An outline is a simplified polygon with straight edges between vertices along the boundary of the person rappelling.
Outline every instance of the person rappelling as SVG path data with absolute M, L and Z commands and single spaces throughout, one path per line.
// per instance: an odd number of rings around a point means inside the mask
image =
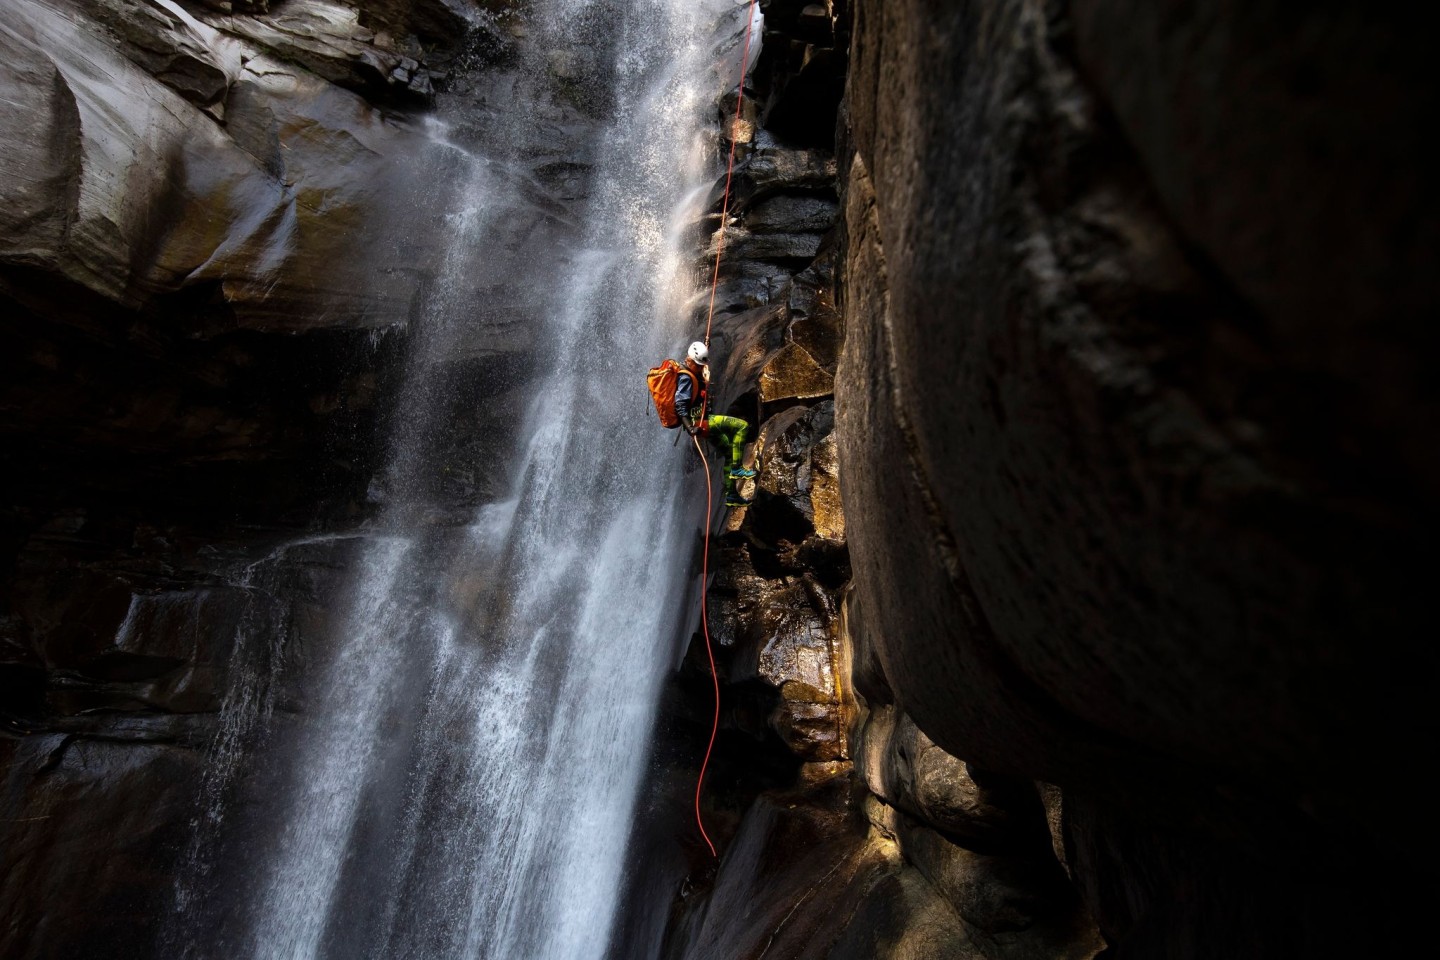
M 688 348 L 684 365 L 669 358 L 650 370 L 648 378 L 651 394 L 662 424 L 666 428 L 683 427 L 689 435 L 707 437 L 726 454 L 724 504 L 731 507 L 745 506 L 752 502 L 739 494 L 735 481 L 755 477 L 757 472 L 743 466 L 744 445 L 749 429 L 749 423 L 741 418 L 709 413 L 708 408 L 708 386 L 710 378 L 707 346 L 696 340 Z

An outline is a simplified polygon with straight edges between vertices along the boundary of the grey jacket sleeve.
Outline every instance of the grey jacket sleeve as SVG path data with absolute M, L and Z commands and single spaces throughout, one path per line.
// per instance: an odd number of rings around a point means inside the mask
M 694 378 L 686 372 L 677 377 L 674 404 L 677 415 L 682 419 L 688 419 L 691 404 L 694 397 Z

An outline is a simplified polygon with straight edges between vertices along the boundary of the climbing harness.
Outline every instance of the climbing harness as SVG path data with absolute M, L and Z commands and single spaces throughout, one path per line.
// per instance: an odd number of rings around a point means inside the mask
M 692 440 L 704 466 L 707 488 L 706 522 L 702 563 L 701 602 L 701 620 L 714 690 L 714 714 L 711 733 L 697 781 L 695 795 L 695 813 L 697 825 L 713 857 L 718 857 L 716 848 L 704 826 L 701 810 L 702 788 L 717 736 L 720 717 L 720 691 L 713 649 L 708 628 L 707 586 L 708 576 L 708 558 L 713 516 L 713 486 L 708 462 L 698 438 L 692 434 Z M 740 63 L 735 119 L 730 132 L 730 140 L 725 187 L 704 342 L 709 347 L 720 267 L 723 254 L 736 147 L 742 115 L 745 83 L 757 0 L 750 0 L 747 10 L 747 20 L 743 51 Z

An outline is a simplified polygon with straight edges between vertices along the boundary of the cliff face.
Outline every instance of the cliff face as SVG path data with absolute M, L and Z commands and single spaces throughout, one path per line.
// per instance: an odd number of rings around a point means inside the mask
M 435 122 L 415 114 L 457 63 L 500 55 L 511 40 L 495 15 L 472 3 L 338 5 L 296 0 L 267 13 L 265 3 L 195 5 L 101 0 L 16 0 L 0 19 L 1 161 L 7 173 L 0 198 L 0 292 L 3 302 L 6 482 L 22 489 L 18 503 L 74 500 L 68 489 L 115 491 L 204 512 L 222 504 L 255 520 L 312 515 L 320 498 L 343 502 L 363 493 L 392 362 L 428 312 L 455 194 L 475 173 L 465 145 L 503 121 L 505 72 L 497 69 L 485 109 Z M 498 285 L 484 290 L 487 320 L 461 354 L 445 358 L 452 372 L 466 365 L 481 397 L 496 391 L 500 373 L 525 365 L 534 348 L 520 314 L 530 291 Z M 529 210 L 504 248 L 475 253 L 490 263 L 541 258 L 565 229 L 563 190 L 527 170 L 493 187 Z M 565 136 L 556 134 L 536 166 L 567 156 Z
M 726 358 L 718 409 L 755 422 L 753 505 L 729 513 L 713 557 L 718 571 L 710 592 L 712 630 L 724 693 L 719 753 L 706 787 L 706 819 L 723 849 L 717 866 L 698 850 L 689 888 L 678 903 L 667 954 L 678 957 L 899 958 L 948 957 L 1083 958 L 1103 946 L 1054 854 L 1043 799 L 1029 780 L 975 768 L 935 744 L 897 704 L 871 649 L 859 647 L 845 611 L 854 607 L 848 524 L 839 491 L 852 485 L 838 456 L 844 437 L 837 418 L 837 369 L 849 322 L 846 277 L 867 267 L 854 262 L 852 229 L 835 190 L 853 190 L 835 167 L 835 124 L 840 121 L 852 13 L 845 5 L 767 4 L 764 50 L 753 77 L 754 136 L 736 172 L 739 191 L 726 232 L 717 354 Z M 708 669 L 702 638 L 695 637 L 685 669 L 691 681 L 679 711 L 701 727 Z M 901 602 L 922 605 L 925 595 L 907 590 Z
M 1064 955 L 1137 957 L 1339 956 L 1400 950 L 1433 887 L 1418 791 L 1431 738 L 1435 658 L 1423 605 L 1435 500 L 1433 341 L 1435 197 L 1419 158 L 1436 87 L 1419 70 L 1421 40 L 1384 16 L 1341 7 L 1299 11 L 1280 5 L 903 1 L 824 6 L 851 51 L 835 156 L 842 202 L 833 300 L 845 340 L 835 377 L 834 438 L 851 580 L 824 645 L 837 670 L 832 704 L 850 720 L 825 786 L 809 746 L 745 814 L 687 956 L 756 955 L 794 935 L 796 956 Z M 748 544 L 749 595 L 806 578 L 807 567 L 757 563 L 756 540 L 810 537 L 763 516 L 788 487 L 766 486 L 766 463 L 755 508 L 734 529 Z M 806 50 L 780 72 L 814 61 L 824 41 L 798 31 L 799 7 L 770 3 L 767 49 Z M 767 742 L 790 739 L 785 677 L 777 678 Z M 969 900 L 1002 853 L 1010 899 Z M 761 436 L 785 435 L 805 414 L 763 406 Z M 737 627 L 778 645 L 784 633 L 741 608 Z M 748 903 L 786 902 L 754 930 L 736 920 Z M 1103 943 L 1067 905 L 1071 890 L 1097 924 Z M 823 96 L 798 113 L 838 113 Z M 857 949 L 862 923 L 884 932 Z
M 1435 86 L 1413 72 L 1415 41 L 1395 24 L 1351 10 L 1295 11 L 1276 4 L 1159 7 L 1114 3 L 901 4 L 858 4 L 848 97 L 846 345 L 837 382 L 841 462 L 855 576 L 850 630 L 913 721 L 946 750 L 986 768 L 1059 785 L 1058 843 L 1077 884 L 1119 956 L 1320 956 L 1360 949 L 1429 885 L 1414 793 L 1432 731 L 1433 652 L 1419 598 L 1432 565 L 1412 562 L 1432 529 L 1437 459 L 1422 436 L 1436 415 L 1426 378 L 1433 350 L 1434 275 L 1413 268 L 1435 256 L 1434 191 L 1416 161 Z M 1361 891 L 1335 880 L 1353 870 L 1381 878 Z
M 536 295 L 520 283 L 489 282 L 510 263 L 543 261 L 571 230 L 567 205 L 583 194 L 585 109 L 557 99 L 524 136 L 526 166 L 487 165 L 475 151 L 503 139 L 516 89 L 512 5 L 450 0 L 419 2 L 8 0 L 0 9 L 0 456 L 0 794 L 3 800 L 0 952 L 8 956 L 142 955 L 154 951 L 167 913 L 211 867 L 202 843 L 224 803 L 244 738 L 292 722 L 307 665 L 321 660 L 354 549 L 346 532 L 375 512 L 397 481 L 426 485 L 412 497 L 441 519 L 493 494 L 518 377 L 535 362 L 527 316 Z M 377 476 L 388 439 L 407 427 L 390 421 L 402 364 L 424 365 L 426 386 L 453 399 L 412 451 L 420 467 L 404 477 Z M 514 229 L 469 264 L 445 264 L 445 238 L 457 229 L 455 196 L 483 173 L 494 196 L 504 198 Z M 480 284 L 484 314 L 461 349 L 429 357 L 424 334 L 443 266 Z
M 722 410 L 751 420 L 759 475 L 717 539 L 711 603 L 726 711 L 705 814 L 725 858 L 713 868 L 701 850 L 676 902 L 665 955 L 700 958 L 1169 958 L 1405 955 L 1435 888 L 1419 790 L 1435 729 L 1428 595 L 1440 460 L 1434 454 L 1435 188 L 1422 163 L 1434 98 L 1421 31 L 1355 5 L 1099 0 L 768 0 L 763 50 L 744 103 L 731 220 L 720 224 L 718 184 L 701 245 L 726 237 L 716 323 Z M 345 533 L 408 477 L 376 476 L 400 362 L 418 362 L 457 399 L 423 443 L 426 508 L 439 515 L 488 495 L 517 376 L 540 356 L 524 322 L 534 293 L 504 281 L 472 293 L 488 306 L 473 343 L 447 357 L 426 356 L 423 336 L 456 190 L 477 172 L 472 151 L 518 133 L 505 120 L 517 88 L 505 52 L 524 40 L 499 1 L 8 0 L 0 11 L 0 236 L 0 765 L 3 795 L 0 951 L 9 957 L 156 951 L 163 909 L 214 866 L 188 821 L 223 806 L 234 747 L 261 724 L 290 724 L 307 664 L 320 656 L 354 545 Z M 584 187 L 585 69 L 572 55 L 552 65 L 572 98 L 545 104 L 516 169 L 489 170 L 495 194 L 523 208 L 506 240 L 478 252 L 489 278 L 554 254 Z M 708 734 L 709 670 L 697 637 L 679 681 L 673 719 Z
M 202 6 L 105 0 L 22 0 L 8 8 L 3 34 L 7 103 L 3 160 L 10 171 L 0 223 L 5 262 L 62 279 L 125 308 L 143 308 L 184 291 L 195 306 L 212 306 L 210 324 L 256 329 L 391 324 L 406 317 L 419 280 L 437 254 L 406 215 L 428 199 L 405 173 L 406 157 L 424 150 L 424 138 L 386 117 L 386 108 L 418 101 L 431 92 L 430 70 L 402 52 L 423 42 L 411 34 L 399 41 L 364 24 L 366 9 L 298 0 L 269 13 L 221 14 Z M 380 272 L 353 252 L 376 237 L 405 238 Z M 459 12 L 449 15 L 451 42 L 468 27 Z

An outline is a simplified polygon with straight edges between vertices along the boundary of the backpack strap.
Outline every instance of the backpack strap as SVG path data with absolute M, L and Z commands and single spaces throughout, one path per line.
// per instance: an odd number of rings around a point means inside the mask
M 708 393 L 703 379 L 691 371 L 688 365 L 681 364 L 680 374 L 689 377 L 692 382 L 692 410 L 697 401 L 700 409 L 700 415 L 698 419 L 705 419 L 708 412 Z

